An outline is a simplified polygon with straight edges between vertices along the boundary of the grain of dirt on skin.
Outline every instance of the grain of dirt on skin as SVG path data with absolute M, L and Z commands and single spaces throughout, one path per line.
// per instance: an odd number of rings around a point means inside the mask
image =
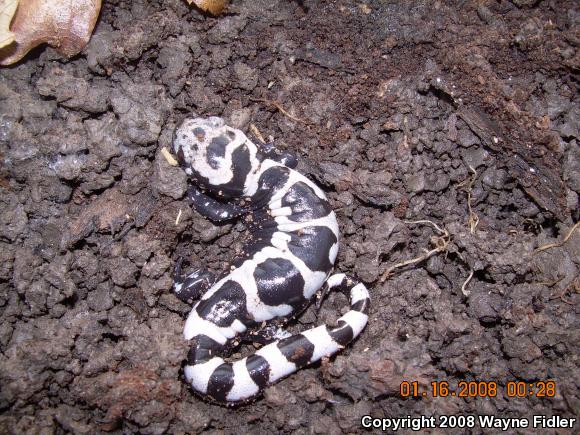
M 179 0 L 106 2 L 92 40 L 81 55 L 65 61 L 51 49 L 39 49 L 18 65 L 0 70 L 0 430 L 10 433 L 272 433 L 358 433 L 362 415 L 502 414 L 517 417 L 541 414 L 576 416 L 580 408 L 578 356 L 579 233 L 574 233 L 564 245 L 533 254 L 536 247 L 561 240 L 579 217 L 580 172 L 578 82 L 578 5 L 572 1 L 480 1 L 451 6 L 442 1 L 394 2 L 233 1 L 228 13 L 218 18 L 205 17 Z M 223 116 L 241 129 L 255 123 L 263 135 L 300 156 L 299 169 L 324 187 L 338 216 L 343 237 L 336 269 L 356 274 L 370 287 L 373 300 L 369 326 L 355 344 L 334 358 L 294 375 L 267 390 L 264 397 L 242 407 L 228 409 L 199 401 L 181 381 L 181 365 L 188 349 L 180 334 L 188 307 L 171 295 L 172 269 L 178 256 L 222 272 L 248 236 L 243 222 L 216 226 L 191 210 L 183 196 L 187 184 L 182 172 L 168 165 L 159 150 L 170 146 L 174 127 L 189 114 Z M 402 400 L 398 395 L 401 380 L 416 380 L 425 387 L 435 380 L 497 381 L 500 392 L 496 398 Z M 447 230 L 452 241 L 446 252 L 396 272 L 383 284 L 379 279 L 388 267 L 424 253 L 439 234 L 432 225 L 408 222 L 428 219 Z M 557 380 L 556 397 L 507 399 L 503 393 L 506 381 Z M 331 294 L 318 314 L 311 308 L 290 326 L 293 332 L 337 319 L 347 300 Z M 473 233 L 468 228 L 468 193 L 478 224 Z

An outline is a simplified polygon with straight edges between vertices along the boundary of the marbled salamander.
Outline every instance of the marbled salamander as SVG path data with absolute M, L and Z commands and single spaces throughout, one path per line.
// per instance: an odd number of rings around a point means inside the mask
M 184 335 L 192 344 L 184 371 L 188 383 L 206 399 L 229 404 L 252 398 L 263 391 L 265 387 L 305 366 L 337 352 L 358 336 L 367 323 L 367 311 L 370 301 L 366 287 L 341 273 L 329 277 L 337 255 L 339 234 L 337 220 L 323 192 L 313 183 L 294 169 L 298 163 L 292 155 L 280 152 L 271 145 L 256 145 L 240 130 L 226 126 L 220 117 L 186 119 L 175 132 L 173 147 L 180 163 L 193 182 L 187 194 L 194 208 L 203 215 L 214 221 L 225 221 L 248 213 L 251 239 L 242 256 L 235 260 L 231 272 L 216 282 L 212 274 L 202 269 L 185 275 L 179 261 L 176 267 L 174 290 L 179 298 L 190 303 L 198 298 L 185 324 Z M 351 309 L 339 319 L 337 327 L 320 326 L 292 336 L 280 327 L 285 321 L 303 311 L 324 284 L 323 293 L 335 287 L 348 294 Z M 250 356 L 231 363 L 223 360 L 242 339 L 268 344 Z

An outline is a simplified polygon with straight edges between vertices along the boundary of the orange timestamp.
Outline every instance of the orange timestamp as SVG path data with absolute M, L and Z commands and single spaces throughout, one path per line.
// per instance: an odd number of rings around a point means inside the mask
M 452 386 L 448 381 L 433 381 L 428 385 L 414 381 L 403 381 L 400 385 L 400 395 L 406 398 L 435 397 L 486 398 L 497 397 L 499 388 L 497 382 L 493 381 L 459 381 L 456 386 Z M 521 381 L 507 381 L 504 388 L 504 396 L 509 398 L 540 397 L 550 398 L 556 396 L 556 382 L 551 380 L 546 381 L 527 382 Z

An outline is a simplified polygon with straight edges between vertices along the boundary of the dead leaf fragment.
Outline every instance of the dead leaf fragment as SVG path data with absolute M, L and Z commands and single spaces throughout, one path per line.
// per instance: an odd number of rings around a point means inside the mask
M 0 0 L 0 48 L 8 45 L 14 41 L 15 37 L 14 33 L 9 30 L 10 24 L 15 12 L 18 5 L 18 0 Z
M 101 5 L 101 0 L 20 0 L 17 11 L 12 21 L 11 31 L 15 36 L 15 42 L 0 49 L 0 65 L 8 65 L 16 62 L 26 55 L 31 49 L 43 43 L 47 43 L 55 48 L 57 52 L 67 57 L 71 57 L 77 54 L 85 47 L 89 40 L 97 20 Z
M 202 10 L 211 14 L 215 16 L 220 15 L 225 8 L 228 4 L 228 0 L 187 0 L 189 4 L 193 4 Z

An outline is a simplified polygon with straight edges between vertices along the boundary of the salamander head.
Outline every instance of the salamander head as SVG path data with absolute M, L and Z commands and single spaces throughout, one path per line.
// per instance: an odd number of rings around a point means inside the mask
M 259 167 L 260 163 L 257 157 L 257 146 L 249 140 L 242 131 L 226 126 L 223 119 L 218 117 L 210 117 L 208 118 L 194 118 L 186 119 L 176 130 L 173 142 L 173 149 L 178 158 L 180 164 L 197 185 L 223 197 L 228 198 L 240 197 L 244 195 L 244 190 Z

